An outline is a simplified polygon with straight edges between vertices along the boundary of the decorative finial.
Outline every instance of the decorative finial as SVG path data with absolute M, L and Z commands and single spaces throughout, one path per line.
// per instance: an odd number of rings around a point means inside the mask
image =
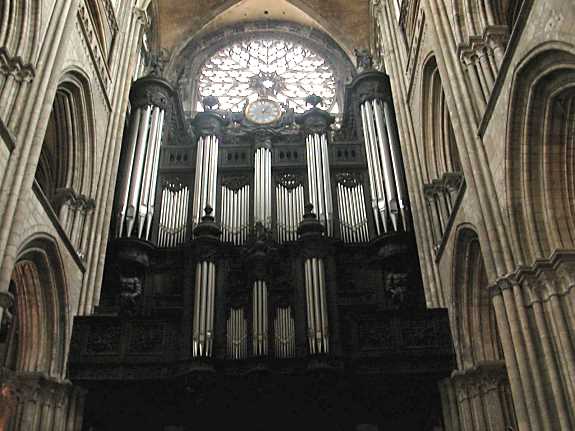
M 162 49 L 157 52 L 150 55 L 149 60 L 149 75 L 162 78 L 165 66 L 168 62 L 169 55 L 167 49 Z
M 205 208 L 204 210 L 206 218 L 207 217 L 211 217 L 211 215 L 213 212 L 213 208 L 208 204 Z
M 320 96 L 313 94 L 307 97 L 306 97 L 305 101 L 307 105 L 311 105 L 314 109 L 315 108 L 320 104 L 323 102 L 323 98 Z
M 313 213 L 313 209 L 314 207 L 312 203 L 308 202 L 309 203 L 305 204 L 304 211 L 304 215 L 312 215 Z

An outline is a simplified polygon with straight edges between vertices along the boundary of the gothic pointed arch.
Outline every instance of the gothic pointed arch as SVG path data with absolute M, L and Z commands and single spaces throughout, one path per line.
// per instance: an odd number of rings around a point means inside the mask
M 87 234 L 89 230 L 87 226 L 94 208 L 95 178 L 95 131 L 91 92 L 88 78 L 81 72 L 76 70 L 65 73 L 58 87 L 36 171 L 36 182 L 60 220 L 61 224 L 77 251 L 82 255 L 86 250 Z
M 69 330 L 67 289 L 64 269 L 58 248 L 54 240 L 48 236 L 38 235 L 28 240 L 21 250 L 13 271 L 10 290 L 13 297 L 13 304 L 11 308 L 11 321 L 5 335 L 1 365 L 20 373 L 43 373 L 48 376 L 61 379 L 65 376 L 66 346 Z
M 425 169 L 427 181 L 432 181 L 447 173 L 461 171 L 461 164 L 452 123 L 436 59 L 433 55 L 428 59 L 423 68 L 422 93 L 422 139 L 426 162 Z
M 301 46 L 325 60 L 326 64 L 333 72 L 335 82 L 338 106 L 342 107 L 345 83 L 355 74 L 355 68 L 344 50 L 326 33 L 318 29 L 287 21 L 255 21 L 253 22 L 238 22 L 201 35 L 188 41 L 187 44 L 173 54 L 164 74 L 171 80 L 176 81 L 180 89 L 184 110 L 188 112 L 195 112 L 198 101 L 201 97 L 198 87 L 198 78 L 203 67 L 209 59 L 223 49 L 236 44 L 248 43 L 255 40 L 280 40 L 290 44 Z
M 37 55 L 41 8 L 41 2 L 30 0 L 8 2 L 3 8 L 2 20 L 0 22 L 0 61 L 1 69 L 17 75 L 23 73 L 31 73 Z
M 532 264 L 536 259 L 547 258 L 557 249 L 571 249 L 575 247 L 575 188 L 573 184 L 575 151 L 575 49 L 571 46 L 544 48 L 530 57 L 519 67 L 515 77 L 511 101 L 507 141 L 507 161 L 508 204 L 515 241 L 524 264 Z
M 500 344 L 494 312 L 489 293 L 487 275 L 478 237 L 476 233 L 472 228 L 465 226 L 459 230 L 454 252 L 455 260 L 452 284 L 452 326 L 459 366 L 462 369 L 470 368 L 482 362 L 504 360 Z

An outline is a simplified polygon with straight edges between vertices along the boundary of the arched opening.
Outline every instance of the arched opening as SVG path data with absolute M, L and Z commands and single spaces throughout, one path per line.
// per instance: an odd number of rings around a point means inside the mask
M 79 73 L 73 72 L 65 75 L 56 93 L 36 172 L 36 182 L 58 217 L 62 226 L 78 252 L 82 255 L 85 251 L 88 229 L 85 227 L 91 216 L 95 204 L 91 196 L 93 192 L 95 155 L 94 150 L 95 131 L 93 124 L 92 103 L 87 79 Z
M 489 295 L 487 275 L 477 235 L 474 231 L 468 228 L 464 228 L 460 232 L 454 256 L 456 256 L 453 283 L 452 303 L 454 308 L 453 315 L 453 325 L 455 329 L 456 350 L 459 367 L 463 369 L 470 368 L 483 361 L 496 361 L 503 360 L 503 354 L 498 333 L 493 306 Z
M 2 332 L 0 365 L 17 373 L 42 373 L 55 378 L 63 378 L 65 373 L 65 357 L 67 334 L 67 301 L 64 271 L 56 245 L 48 238 L 38 238 L 29 242 L 21 253 L 13 271 L 10 288 L 13 304 L 8 311 L 9 319 L 5 324 Z
M 432 222 L 432 233 L 435 249 L 440 250 L 446 232 L 449 230 L 450 223 L 463 182 L 462 169 L 451 118 L 435 57 L 431 57 L 424 66 L 423 73 L 421 101 L 422 105 L 422 140 L 425 164 L 424 169 L 426 183 L 423 187 L 427 202 L 427 211 Z
M 214 67 L 213 60 L 219 62 L 223 59 L 238 60 L 239 64 L 231 65 L 241 71 L 248 70 L 242 66 L 247 60 L 246 67 L 253 67 L 253 73 L 233 87 L 233 94 L 237 92 L 238 96 L 247 95 L 245 90 L 250 88 L 250 77 L 265 72 L 258 65 L 270 58 L 282 61 L 280 56 L 268 55 L 267 45 L 273 46 L 276 53 L 282 50 L 283 45 L 286 53 L 296 58 L 295 51 L 304 54 L 303 60 L 309 60 L 311 65 L 314 61 L 318 63 L 309 73 L 314 73 L 327 75 L 326 80 L 334 82 L 328 86 L 333 89 L 322 95 L 329 100 L 331 109 L 336 104 L 338 112 L 343 106 L 345 84 L 355 73 L 355 68 L 347 55 L 331 37 L 322 31 L 292 22 L 277 21 L 238 22 L 232 26 L 227 26 L 200 36 L 192 40 L 174 56 L 166 75 L 178 81 L 184 110 L 190 114 L 198 111 L 198 103 L 205 94 L 203 90 L 209 83 L 210 77 L 205 74 L 206 68 Z M 277 71 L 283 70 L 293 73 L 294 64 L 298 69 L 306 65 L 301 62 L 289 62 L 285 65 L 274 69 L 283 78 L 280 83 L 288 88 L 281 93 L 290 93 L 285 99 L 290 99 L 294 107 L 301 111 L 301 105 L 306 103 L 300 100 L 293 103 L 303 92 L 297 89 L 303 82 L 301 78 L 307 79 L 307 74 L 283 75 Z M 257 54 L 258 46 L 266 46 L 264 57 Z M 225 108 L 239 111 L 238 107 L 233 105 Z M 234 53 L 238 55 L 226 55 L 226 51 Z M 311 91 L 313 86 L 308 86 L 305 91 Z
M 499 335 L 494 308 L 490 296 L 487 275 L 478 237 L 474 230 L 465 226 L 458 233 L 454 254 L 456 258 L 453 275 L 451 317 L 451 323 L 458 365 L 458 370 L 453 373 L 450 381 L 441 383 L 443 395 L 453 391 L 457 402 L 457 414 L 453 411 L 446 415 L 449 421 L 464 422 L 466 430 L 481 431 L 485 429 L 517 429 L 516 420 L 502 347 Z
M 456 144 L 452 123 L 435 57 L 428 59 L 423 71 L 422 98 L 422 128 L 426 167 L 426 179 L 430 182 L 435 179 L 441 178 L 443 174 L 461 171 L 461 164 Z
M 549 258 L 554 251 L 560 249 L 573 249 L 575 245 L 575 187 L 573 183 L 575 176 L 574 164 L 575 156 L 575 54 L 554 49 L 540 53 L 528 61 L 518 72 L 512 96 L 510 121 L 507 143 L 509 205 L 512 224 L 516 237 L 516 243 L 524 263 L 531 264 L 537 259 Z

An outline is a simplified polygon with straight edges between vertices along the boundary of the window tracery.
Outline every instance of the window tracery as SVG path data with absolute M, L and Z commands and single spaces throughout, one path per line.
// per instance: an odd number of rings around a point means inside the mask
M 221 110 L 241 111 L 247 101 L 252 101 L 260 97 L 270 97 L 298 112 L 304 112 L 306 108 L 306 97 L 313 94 L 323 97 L 322 108 L 334 112 L 340 112 L 336 100 L 336 75 L 330 63 L 315 51 L 297 42 L 276 37 L 267 37 L 236 42 L 219 50 L 203 65 L 197 85 L 199 98 L 210 96 L 218 97 Z M 197 108 L 200 112 L 203 108 L 198 104 Z

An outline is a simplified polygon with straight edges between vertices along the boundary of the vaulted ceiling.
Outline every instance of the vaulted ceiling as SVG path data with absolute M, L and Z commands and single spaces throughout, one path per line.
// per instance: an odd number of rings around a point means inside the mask
M 218 29 L 231 24 L 245 21 L 268 20 L 290 21 L 322 30 L 330 35 L 350 55 L 354 48 L 368 47 L 369 42 L 369 0 L 158 0 L 156 5 L 158 42 L 161 47 L 172 51 L 179 48 L 193 37 Z

